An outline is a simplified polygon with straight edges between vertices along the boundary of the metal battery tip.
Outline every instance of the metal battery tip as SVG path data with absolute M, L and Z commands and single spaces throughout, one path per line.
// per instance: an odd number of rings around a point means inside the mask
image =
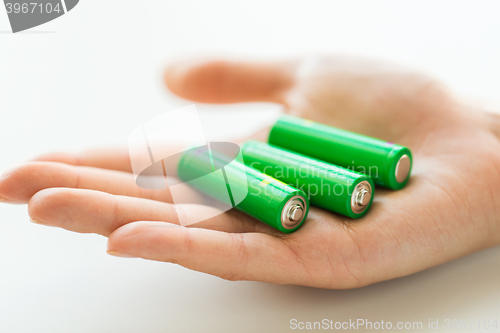
M 356 197 L 356 203 L 360 206 L 366 206 L 370 202 L 371 196 L 370 192 L 368 190 L 364 189 L 360 190 L 362 191 L 359 191 Z
M 296 222 L 301 220 L 303 216 L 304 212 L 302 207 L 301 206 L 297 204 L 297 205 L 292 206 L 289 211 L 288 216 L 290 220 Z
M 372 190 L 371 186 L 368 181 L 361 181 L 355 188 L 352 195 L 351 204 L 351 208 L 354 214 L 359 214 L 366 210 L 369 205 L 372 198 Z

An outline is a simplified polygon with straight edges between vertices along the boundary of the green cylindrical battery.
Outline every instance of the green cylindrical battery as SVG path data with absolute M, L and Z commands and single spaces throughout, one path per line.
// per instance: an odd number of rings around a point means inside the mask
M 311 204 L 352 218 L 359 218 L 366 214 L 372 202 L 374 194 L 373 180 L 366 175 L 355 172 L 289 151 L 271 146 L 257 141 L 248 141 L 242 145 L 241 150 L 245 164 L 302 190 L 307 194 Z
M 178 166 L 178 175 L 180 179 L 195 187 L 208 195 L 233 207 L 285 233 L 290 233 L 297 230 L 302 224 L 306 218 L 309 210 L 309 201 L 304 192 L 243 164 L 240 153 L 239 158 L 233 156 L 229 157 L 225 154 L 217 152 L 207 146 L 201 146 L 187 151 L 182 154 Z M 211 142 L 211 147 L 216 146 Z
M 376 184 L 396 190 L 404 187 L 409 179 L 412 165 L 412 155 L 409 149 L 399 145 L 340 129 L 299 118 L 290 116 L 282 116 L 270 131 L 269 141 L 271 145 L 277 146 L 366 174 L 373 178 Z

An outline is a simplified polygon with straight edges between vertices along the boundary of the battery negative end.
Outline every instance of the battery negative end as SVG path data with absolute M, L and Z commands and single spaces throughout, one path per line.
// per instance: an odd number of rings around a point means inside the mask
M 409 156 L 405 154 L 405 155 L 401 156 L 396 166 L 395 172 L 395 176 L 396 180 L 400 183 L 404 182 L 407 178 L 409 174 L 411 165 L 411 161 Z

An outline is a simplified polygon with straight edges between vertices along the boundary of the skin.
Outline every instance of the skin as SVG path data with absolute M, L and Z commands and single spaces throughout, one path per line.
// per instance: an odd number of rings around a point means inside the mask
M 464 103 L 433 78 L 388 64 L 362 59 L 338 57 L 326 57 L 276 62 L 245 62 L 222 60 L 193 60 L 174 63 L 165 72 L 165 83 L 170 90 L 179 96 L 196 102 L 223 103 L 262 101 L 280 103 L 288 113 L 408 146 L 413 151 L 414 163 L 412 176 L 406 188 L 398 192 L 378 188 L 371 210 L 364 218 L 354 220 L 312 207 L 308 219 L 299 231 L 285 235 L 239 212 L 232 211 L 188 227 L 177 226 L 178 214 L 192 215 L 204 210 L 201 206 L 181 205 L 175 210 L 168 190 L 148 190 L 137 187 L 130 172 L 130 161 L 126 149 L 101 149 L 73 154 L 55 153 L 43 156 L 8 171 L 0 179 L 0 197 L 7 203 L 28 203 L 30 215 L 34 222 L 84 233 L 96 233 L 109 237 L 107 253 L 175 263 L 230 280 L 254 280 L 282 284 L 294 284 L 325 288 L 354 288 L 411 274 L 498 244 L 500 238 L 500 117 Z

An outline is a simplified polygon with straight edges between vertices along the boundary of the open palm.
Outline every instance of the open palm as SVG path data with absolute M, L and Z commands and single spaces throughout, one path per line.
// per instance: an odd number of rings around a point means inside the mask
M 71 154 L 49 154 L 11 170 L 0 178 L 0 198 L 9 203 L 29 203 L 29 214 L 35 222 L 64 228 L 72 231 L 98 233 L 109 237 L 108 250 L 111 254 L 171 262 L 231 280 L 254 280 L 285 284 L 295 284 L 327 288 L 352 288 L 413 273 L 500 243 L 500 121 L 497 116 L 463 105 L 440 84 L 431 78 L 387 64 L 339 56 L 268 63 L 256 63 L 215 60 L 192 61 L 173 64 L 166 72 L 166 84 L 176 95 L 199 102 L 220 103 L 263 101 L 282 103 L 288 113 L 408 146 L 413 151 L 414 163 L 412 176 L 406 188 L 398 192 L 378 188 L 370 212 L 357 221 L 312 206 L 304 226 L 293 234 L 283 234 L 235 210 L 188 227 L 177 226 L 177 214 L 195 214 L 204 207 L 180 204 L 175 210 L 168 190 L 148 190 L 137 187 L 130 172 L 130 161 L 126 149 L 109 149 Z

